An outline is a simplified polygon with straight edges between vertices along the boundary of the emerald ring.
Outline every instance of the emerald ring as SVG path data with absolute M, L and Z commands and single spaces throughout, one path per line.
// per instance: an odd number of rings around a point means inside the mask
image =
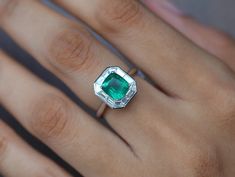
M 94 89 L 95 95 L 96 95 L 107 105 L 111 108 L 114 109 L 120 109 L 126 107 L 127 105 L 136 94 L 137 92 L 137 86 L 136 81 L 130 76 L 134 73 L 133 72 L 128 74 L 119 67 L 115 66 L 112 66 L 105 69 L 102 74 L 98 77 L 94 83 Z

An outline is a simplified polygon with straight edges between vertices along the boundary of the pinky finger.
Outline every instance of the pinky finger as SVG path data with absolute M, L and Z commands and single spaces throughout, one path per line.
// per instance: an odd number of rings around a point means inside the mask
M 180 32 L 191 40 L 196 44 L 210 53 L 216 56 L 225 62 L 229 66 L 235 71 L 235 59 L 234 61 L 235 53 L 235 42 L 232 37 L 214 28 L 204 25 L 200 23 L 194 19 L 188 16 L 186 16 L 169 2 L 166 0 L 142 0 L 145 5 L 164 20 L 171 25 Z
M 5 177 L 24 177 L 28 176 L 33 177 L 43 176 L 48 177 L 68 177 L 70 176 L 54 163 L 34 150 L 16 135 L 16 133 L 12 130 L 4 123 L 0 119 L 0 173 Z

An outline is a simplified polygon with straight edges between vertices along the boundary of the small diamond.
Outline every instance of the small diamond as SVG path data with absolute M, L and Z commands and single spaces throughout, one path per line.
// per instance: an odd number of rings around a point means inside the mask
M 125 107 L 128 103 L 134 96 L 137 92 L 136 81 L 132 78 L 125 72 L 122 69 L 118 67 L 109 67 L 103 72 L 95 82 L 94 85 L 94 90 L 96 95 L 101 99 L 109 106 L 112 108 L 121 108 Z

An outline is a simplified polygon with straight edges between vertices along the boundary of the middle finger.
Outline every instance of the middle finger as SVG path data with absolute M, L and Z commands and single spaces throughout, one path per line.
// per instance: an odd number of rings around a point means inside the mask
M 53 0 L 57 3 L 64 7 L 87 23 L 113 43 L 116 46 L 137 65 L 147 73 L 166 91 L 171 95 L 178 96 L 184 99 L 198 99 L 198 95 L 205 92 L 210 85 L 212 80 L 220 78 L 224 71 L 229 69 L 224 64 L 206 52 L 202 50 L 184 37 L 178 32 L 165 23 L 159 18 L 150 13 L 138 0 L 94 0 L 90 1 L 84 0 Z

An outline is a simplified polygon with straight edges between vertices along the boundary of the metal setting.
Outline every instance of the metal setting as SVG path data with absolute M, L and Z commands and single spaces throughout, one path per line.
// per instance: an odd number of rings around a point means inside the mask
M 112 109 L 117 109 L 124 108 L 135 95 L 137 92 L 137 85 L 135 80 L 128 74 L 119 67 L 113 66 L 105 69 L 103 73 L 98 77 L 94 84 L 94 91 L 97 96 Z M 119 100 L 115 100 L 102 89 L 102 85 L 106 78 L 113 73 L 114 73 L 120 76 L 121 77 L 128 83 L 129 87 L 127 92 L 123 98 Z

